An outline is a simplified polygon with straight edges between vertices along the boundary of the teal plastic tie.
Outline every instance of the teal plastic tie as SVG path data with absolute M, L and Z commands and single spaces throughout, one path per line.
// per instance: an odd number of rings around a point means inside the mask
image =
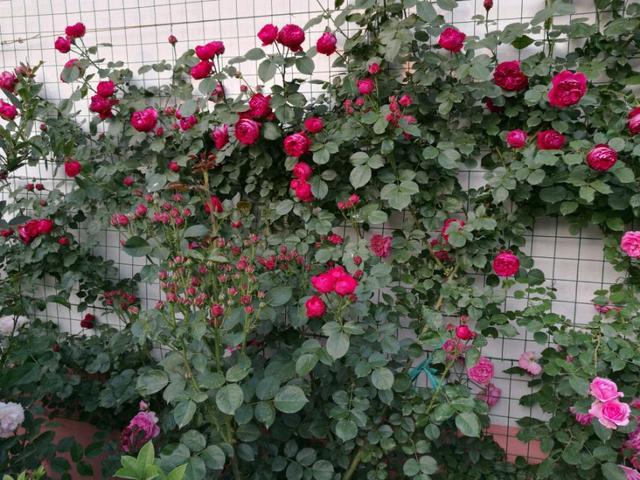
M 431 356 L 427 355 L 425 359 L 418 365 L 410 370 L 409 372 L 412 382 L 416 382 L 421 374 L 424 374 L 426 377 L 428 382 L 427 386 L 431 385 L 431 388 L 438 388 L 440 383 L 436 375 L 437 373 L 435 369 L 431 365 Z

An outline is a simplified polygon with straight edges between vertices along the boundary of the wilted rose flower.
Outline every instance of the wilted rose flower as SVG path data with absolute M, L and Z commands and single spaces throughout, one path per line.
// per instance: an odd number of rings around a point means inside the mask
M 493 75 L 494 81 L 496 85 L 508 91 L 519 91 L 527 88 L 528 84 L 528 77 L 522 72 L 519 61 L 507 61 L 498 64 Z
M 387 258 L 391 252 L 392 240 L 392 236 L 384 236 L 380 234 L 373 234 L 370 240 L 370 249 L 373 254 L 381 258 Z
M 441 34 L 439 38 L 438 43 L 441 47 L 449 51 L 454 52 L 460 52 L 463 47 L 466 35 L 455 28 L 451 27 L 447 27 Z
M 153 108 L 148 108 L 140 111 L 136 111 L 132 114 L 130 122 L 134 129 L 141 132 L 149 132 L 153 130 L 156 126 L 158 118 L 158 112 Z
M 603 172 L 608 170 L 617 162 L 618 156 L 617 152 L 605 144 L 598 144 L 587 154 L 586 161 L 590 168 L 597 171 Z
M 477 395 L 477 399 L 486 403 L 490 408 L 496 405 L 499 401 L 501 397 L 501 389 L 492 383 L 488 383 L 486 387 Z
M 558 150 L 563 148 L 566 141 L 565 136 L 558 132 L 552 129 L 539 132 L 537 136 L 537 145 L 540 150 Z
M 577 422 L 581 425 L 586 426 L 584 425 L 589 425 L 594 417 L 591 414 L 587 413 L 579 413 L 576 409 L 575 407 L 570 407 L 570 411 L 574 416 Z
M 494 375 L 494 366 L 491 360 L 485 357 L 481 356 L 475 365 L 467 369 L 467 374 L 470 379 L 475 382 L 482 385 L 486 385 L 490 382 Z
M 126 453 L 133 453 L 139 450 L 149 441 L 159 435 L 160 431 L 157 415 L 153 411 L 143 410 L 136 414 L 132 419 L 127 427 L 121 433 L 120 445 L 122 450 Z
M 443 239 L 447 242 L 449 241 L 449 231 L 458 231 L 462 229 L 465 224 L 464 220 L 455 218 L 449 218 L 445 220 L 441 229 L 441 235 Z
M 518 362 L 519 367 L 523 369 L 533 376 L 538 375 L 542 372 L 542 366 L 536 362 L 536 354 L 533 352 L 523 352 L 520 356 Z
M 276 40 L 278 36 L 278 29 L 275 25 L 271 24 L 267 24 L 261 28 L 257 35 L 259 39 L 263 42 L 262 45 L 264 46 L 272 44 Z
M 258 139 L 260 135 L 260 123 L 248 118 L 241 118 L 235 125 L 235 136 L 239 142 L 245 145 L 251 145 L 255 143 Z
M 623 251 L 629 256 L 633 258 L 640 258 L 640 231 L 627 231 L 622 237 L 620 246 Z
M 305 39 L 305 35 L 303 30 L 299 26 L 292 24 L 288 24 L 281 28 L 277 35 L 277 41 L 283 45 L 289 48 L 294 52 L 301 51 L 301 46 Z
M 20 404 L 12 402 L 0 402 L 0 438 L 7 438 L 11 437 L 24 421 L 24 409 Z
M 552 87 L 548 94 L 549 103 L 553 106 L 561 108 L 577 104 L 587 91 L 587 79 L 585 75 L 579 72 L 575 73 L 565 70 L 556 75 L 552 81 Z
M 510 147 L 515 149 L 519 149 L 525 146 L 527 141 L 528 136 L 527 133 L 520 129 L 516 129 L 508 132 L 506 138 L 507 143 Z
M 519 271 L 520 262 L 517 256 L 510 251 L 502 251 L 494 258 L 493 263 L 493 269 L 495 273 L 499 276 L 504 277 L 508 277 L 513 276 Z
M 86 28 L 84 24 L 80 22 L 76 23 L 77 24 L 70 25 L 65 28 L 65 33 L 68 37 L 73 39 L 80 38 L 84 36 L 86 32 Z
M 337 40 L 336 36 L 330 32 L 325 32 L 318 40 L 316 46 L 317 51 L 322 54 L 329 55 L 333 54 L 336 50 Z

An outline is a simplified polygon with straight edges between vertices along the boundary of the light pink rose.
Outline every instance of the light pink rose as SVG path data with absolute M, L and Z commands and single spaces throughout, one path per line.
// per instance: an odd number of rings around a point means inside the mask
M 542 366 L 536 362 L 536 354 L 533 352 L 523 352 L 520 356 L 518 361 L 518 365 L 523 369 L 533 376 L 538 375 L 542 372 Z
M 484 385 L 488 384 L 494 376 L 494 366 L 491 360 L 485 357 L 480 357 L 477 363 L 473 366 L 467 370 L 468 377 L 473 381 L 479 384 Z
M 624 474 L 625 472 L 626 480 L 640 480 L 640 473 L 636 470 L 622 465 L 617 465 L 623 470 Z
M 617 429 L 618 426 L 625 426 L 629 424 L 630 410 L 631 410 L 629 405 L 618 400 L 614 399 L 606 402 L 594 401 L 589 411 L 590 414 L 597 418 L 600 423 L 606 428 L 611 429 Z
M 620 246 L 623 251 L 629 256 L 633 258 L 640 258 L 640 231 L 628 231 L 622 237 Z
M 569 410 L 574 416 L 576 420 L 579 424 L 584 426 L 589 425 L 594 417 L 591 414 L 587 413 L 581 413 L 577 412 L 576 408 L 572 406 Z
M 478 394 L 476 398 L 481 401 L 484 401 L 489 407 L 493 407 L 497 404 L 501 397 L 501 389 L 492 383 L 488 383 L 485 389 Z
M 624 396 L 623 393 L 619 392 L 616 383 L 606 378 L 597 377 L 592 380 L 590 387 L 590 394 L 601 402 L 605 402 L 616 399 Z

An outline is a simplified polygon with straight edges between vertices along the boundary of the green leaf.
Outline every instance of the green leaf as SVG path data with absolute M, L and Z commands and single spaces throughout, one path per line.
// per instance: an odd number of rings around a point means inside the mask
M 334 472 L 334 467 L 329 461 L 325 460 L 317 460 L 311 468 L 312 473 L 315 480 L 332 480 Z
M 307 75 L 311 75 L 314 71 L 315 65 L 312 59 L 306 56 L 296 58 L 295 65 L 299 72 Z
M 274 62 L 269 59 L 265 59 L 265 60 L 261 62 L 258 68 L 258 75 L 261 81 L 266 82 L 270 80 L 274 77 L 277 70 L 277 66 Z
M 370 212 L 367 218 L 369 223 L 373 225 L 375 225 L 384 224 L 388 219 L 388 215 L 383 211 L 379 210 L 375 210 L 371 212 Z
M 621 468 L 617 465 L 611 462 L 602 464 L 601 469 L 604 476 L 603 478 L 607 480 L 626 480 L 626 475 Z
M 622 183 L 632 183 L 635 181 L 635 177 L 634 173 L 632 169 L 627 167 L 623 167 L 615 170 L 613 172 L 616 177 Z
M 471 437 L 479 437 L 481 428 L 480 423 L 476 414 L 472 412 L 462 412 L 456 416 L 455 421 L 456 426 L 460 431 L 463 435 Z
M 294 203 L 291 199 L 285 199 L 278 203 L 276 207 L 276 213 L 281 216 L 285 215 L 288 213 L 293 209 Z
M 304 376 L 311 372 L 316 365 L 318 361 L 318 355 L 311 353 L 307 353 L 309 354 L 304 354 L 299 357 L 296 362 L 296 373 L 301 376 Z
M 129 255 L 133 257 L 140 257 L 148 255 L 151 252 L 152 248 L 145 239 L 135 236 L 128 239 L 127 240 L 124 245 L 124 251 Z
M 136 385 L 136 390 L 144 397 L 154 394 L 165 388 L 169 381 L 167 374 L 161 370 L 151 370 L 138 377 Z
M 534 41 L 535 40 L 526 35 L 523 35 L 518 37 L 510 44 L 515 48 L 518 49 L 523 49 L 531 45 Z
M 371 375 L 371 380 L 373 385 L 379 390 L 389 390 L 392 388 L 394 381 L 394 376 L 392 372 L 387 368 L 383 367 L 379 367 L 374 370 Z
M 196 404 L 191 399 L 186 401 L 182 401 L 178 403 L 173 412 L 174 419 L 178 427 L 181 428 L 185 426 L 190 423 L 196 411 Z
M 357 424 L 354 421 L 342 419 L 337 422 L 335 428 L 335 433 L 342 441 L 346 442 L 356 437 L 358 430 Z
M 303 391 L 300 387 L 290 385 L 282 388 L 280 390 L 275 397 L 274 402 L 276 409 L 282 412 L 291 414 L 300 411 L 308 401 Z
M 445 10 L 449 10 L 450 11 L 455 9 L 458 5 L 457 1 L 455 0 L 437 0 L 437 5 L 441 8 Z
M 371 168 L 367 165 L 358 165 L 351 170 L 350 177 L 350 182 L 353 187 L 357 189 L 367 184 L 371 178 L 372 172 Z
M 224 451 L 216 445 L 210 445 L 199 454 L 204 461 L 207 467 L 212 470 L 220 470 L 224 469 L 226 459 Z
M 265 53 L 261 48 L 257 47 L 257 48 L 250 49 L 244 56 L 246 59 L 256 61 L 261 59 L 265 57 Z
M 194 225 L 187 228 L 184 233 L 184 238 L 201 237 L 207 235 L 209 232 L 209 228 L 203 225 Z
M 334 359 L 338 359 L 344 356 L 347 352 L 349 348 L 350 343 L 349 336 L 345 333 L 340 331 L 336 331 L 331 333 L 328 338 L 325 346 L 328 354 Z
M 436 19 L 438 15 L 435 9 L 428 0 L 421 0 L 416 6 L 416 12 L 419 17 L 426 22 L 432 23 Z
M 279 287 L 275 287 L 268 291 L 265 298 L 265 302 L 269 305 L 273 307 L 277 307 L 281 306 L 285 304 L 291 299 L 292 293 L 292 287 L 281 286 Z
M 167 475 L 165 480 L 183 480 L 185 476 L 187 465 L 185 464 L 186 465 L 182 465 L 175 468 Z
M 589 383 L 586 379 L 579 377 L 575 375 L 569 375 L 569 383 L 574 391 L 580 395 L 585 396 L 589 389 Z
M 232 416 L 238 408 L 242 405 L 244 398 L 244 394 L 241 387 L 236 384 L 230 384 L 221 388 L 216 394 L 216 405 L 221 412 Z

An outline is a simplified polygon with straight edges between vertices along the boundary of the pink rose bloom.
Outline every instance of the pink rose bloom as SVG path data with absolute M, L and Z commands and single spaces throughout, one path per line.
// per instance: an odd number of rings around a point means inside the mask
M 315 318 L 322 317 L 326 311 L 326 305 L 324 301 L 319 297 L 314 295 L 307 300 L 305 304 L 306 314 L 308 318 Z
M 155 128 L 157 123 L 158 115 L 157 111 L 153 108 L 148 108 L 140 111 L 136 111 L 132 114 L 130 122 L 134 129 L 141 132 L 150 132 Z
M 229 140 L 228 127 L 225 123 L 224 125 L 218 127 L 214 129 L 211 133 L 211 137 L 214 142 L 216 149 L 220 150 L 227 144 Z
M 337 41 L 336 37 L 333 33 L 329 32 L 325 32 L 318 40 L 316 46 L 318 53 L 329 55 L 335 53 L 336 49 Z
M 591 424 L 592 419 L 594 418 L 592 414 L 586 413 L 581 413 L 577 412 L 576 408 L 572 406 L 569 410 L 574 416 L 576 421 L 581 425 L 585 426 Z
M 465 350 L 465 346 L 461 341 L 450 338 L 443 343 L 442 348 L 447 353 L 447 357 L 450 361 L 457 358 L 460 357 Z
M 298 162 L 293 168 L 292 172 L 295 177 L 300 180 L 304 181 L 308 180 L 311 176 L 313 171 L 311 166 L 304 162 Z
M 628 119 L 628 129 L 630 134 L 633 135 L 640 133 L 640 107 L 636 107 L 629 112 Z
M 65 29 L 65 33 L 68 37 L 73 39 L 80 38 L 84 36 L 86 32 L 86 28 L 84 24 L 80 22 L 76 23 L 77 24 L 67 26 Z
M 536 354 L 533 352 L 523 352 L 520 356 L 518 361 L 518 365 L 523 369 L 533 376 L 539 375 L 542 371 L 542 366 L 536 362 Z
M 271 24 L 267 24 L 261 28 L 257 35 L 259 39 L 263 42 L 262 45 L 264 46 L 272 44 L 276 40 L 278 36 L 278 29 L 275 25 Z
M 508 132 L 506 138 L 507 143 L 510 147 L 515 149 L 519 149 L 525 146 L 527 141 L 528 136 L 527 133 L 520 129 L 516 129 Z
M 213 67 L 213 63 L 208 60 L 203 60 L 191 68 L 190 75 L 196 80 L 207 78 L 211 73 Z
M 115 83 L 110 80 L 108 81 L 100 81 L 96 88 L 97 95 L 104 98 L 107 98 L 111 96 L 115 93 Z
M 501 397 L 501 389 L 492 383 L 488 383 L 485 389 L 482 390 L 476 397 L 478 400 L 483 401 L 491 408 L 497 404 Z
M 310 279 L 313 286 L 318 292 L 322 294 L 332 292 L 334 289 L 336 280 L 330 273 L 326 272 L 319 275 L 314 276 Z
M 380 234 L 374 234 L 370 240 L 370 249 L 373 254 L 381 258 L 387 258 L 391 252 L 392 240 L 392 236 L 384 236 Z
M 366 79 L 361 79 L 357 81 L 357 87 L 360 94 L 365 95 L 371 94 L 374 91 L 375 85 L 373 80 L 369 78 L 364 78 Z
M 380 65 L 377 63 L 373 63 L 368 66 L 368 72 L 373 75 L 375 75 L 379 73 L 380 71 Z
M 451 27 L 447 27 L 441 34 L 438 41 L 439 46 L 449 51 L 454 52 L 460 52 L 463 47 L 466 35 L 455 28 Z
M 558 150 L 564 147 L 566 141 L 565 136 L 560 133 L 552 129 L 539 132 L 537 136 L 537 145 L 540 150 Z
M 18 113 L 17 108 L 13 105 L 4 101 L 0 100 L 0 118 L 9 121 L 14 120 Z
M 90 100 L 89 110 L 95 113 L 98 113 L 101 119 L 108 118 L 112 116 L 112 109 L 113 105 L 117 103 L 117 100 L 110 98 L 106 98 L 99 95 L 93 95 Z
M 79 161 L 75 160 L 67 160 L 69 161 L 65 161 L 64 166 L 65 174 L 68 176 L 72 178 L 77 176 L 81 171 L 82 170 L 82 166 Z
M 314 197 L 311 189 L 311 185 L 306 181 L 296 181 L 298 182 L 294 189 L 294 193 L 297 199 L 303 202 L 310 202 L 314 200 Z
M 563 108 L 577 104 L 587 91 L 587 79 L 585 75 L 579 72 L 575 73 L 565 70 L 556 75 L 552 81 L 552 87 L 548 94 L 548 100 L 551 105 L 559 108 Z
M 592 415 L 606 428 L 611 429 L 617 429 L 618 426 L 625 426 L 629 424 L 630 412 L 630 406 L 627 404 L 616 399 L 605 402 L 594 401 L 588 413 Z
M 589 393 L 600 402 L 605 402 L 623 397 L 623 393 L 619 392 L 616 383 L 606 378 L 596 377 L 591 381 Z
M 598 144 L 587 154 L 586 161 L 590 168 L 597 171 L 603 172 L 608 170 L 617 162 L 618 156 L 617 152 L 605 144 Z
M 508 91 L 519 91 L 527 88 L 528 84 L 528 78 L 521 70 L 519 61 L 506 61 L 497 65 L 493 77 L 496 85 Z
M 180 129 L 184 131 L 191 129 L 191 128 L 197 124 L 197 118 L 193 115 L 189 115 L 191 116 L 181 118 L 179 121 Z
M 636 430 L 629 434 L 629 435 L 623 446 L 626 448 L 633 450 L 637 452 L 640 451 L 640 427 L 636 427 Z
M 6 90 L 10 92 L 14 92 L 15 87 L 18 82 L 17 76 L 13 73 L 8 71 L 3 71 L 5 72 L 0 73 L 0 89 Z
M 301 46 L 305 39 L 305 35 L 303 30 L 299 26 L 292 24 L 287 24 L 278 32 L 277 37 L 277 41 L 283 45 L 291 49 L 291 51 L 296 52 L 301 50 Z
M 271 95 L 266 96 L 261 93 L 258 93 L 253 95 L 249 101 L 249 106 L 250 108 L 249 113 L 253 118 L 258 119 L 269 116 L 272 112 L 270 105 Z
M 209 60 L 215 56 L 224 53 L 225 50 L 223 42 L 215 41 L 214 42 L 210 42 L 204 45 L 200 45 L 195 47 L 195 51 L 196 55 L 200 60 L 205 61 Z
M 311 145 L 311 142 L 304 132 L 298 132 L 300 133 L 295 133 L 286 137 L 283 143 L 285 152 L 290 156 L 298 158 L 308 152 Z
M 510 277 L 515 275 L 519 271 L 520 262 L 517 256 L 510 251 L 502 251 L 494 258 L 493 263 L 493 269 L 496 274 L 501 277 Z
M 622 237 L 620 245 L 622 250 L 629 256 L 633 258 L 640 258 L 640 231 L 627 231 Z
M 139 450 L 150 440 L 158 436 L 160 432 L 157 415 L 153 412 L 149 411 L 141 411 L 133 417 L 128 426 L 122 432 L 120 442 L 120 446 L 125 453 L 133 453 Z
M 54 45 L 55 49 L 61 53 L 67 53 L 70 51 L 71 47 L 71 41 L 67 38 L 63 37 L 59 37 L 55 40 Z
M 623 470 L 624 474 L 625 472 L 626 480 L 640 480 L 640 472 L 637 470 L 627 467 L 623 465 L 617 465 Z
M 247 118 L 243 118 L 238 121 L 235 125 L 235 136 L 239 142 L 245 145 L 251 145 L 255 143 L 258 139 L 260 135 L 260 123 L 253 120 Z
M 304 122 L 305 129 L 310 133 L 317 133 L 321 131 L 324 127 L 324 122 L 321 118 L 317 117 L 308 117 Z
M 491 360 L 485 357 L 481 356 L 476 364 L 470 368 L 467 369 L 467 374 L 470 379 L 475 382 L 482 385 L 486 385 L 490 382 L 494 375 L 494 366 Z
M 338 295 L 342 296 L 351 295 L 356 289 L 358 285 L 358 281 L 349 274 L 345 274 L 335 281 L 335 291 Z

